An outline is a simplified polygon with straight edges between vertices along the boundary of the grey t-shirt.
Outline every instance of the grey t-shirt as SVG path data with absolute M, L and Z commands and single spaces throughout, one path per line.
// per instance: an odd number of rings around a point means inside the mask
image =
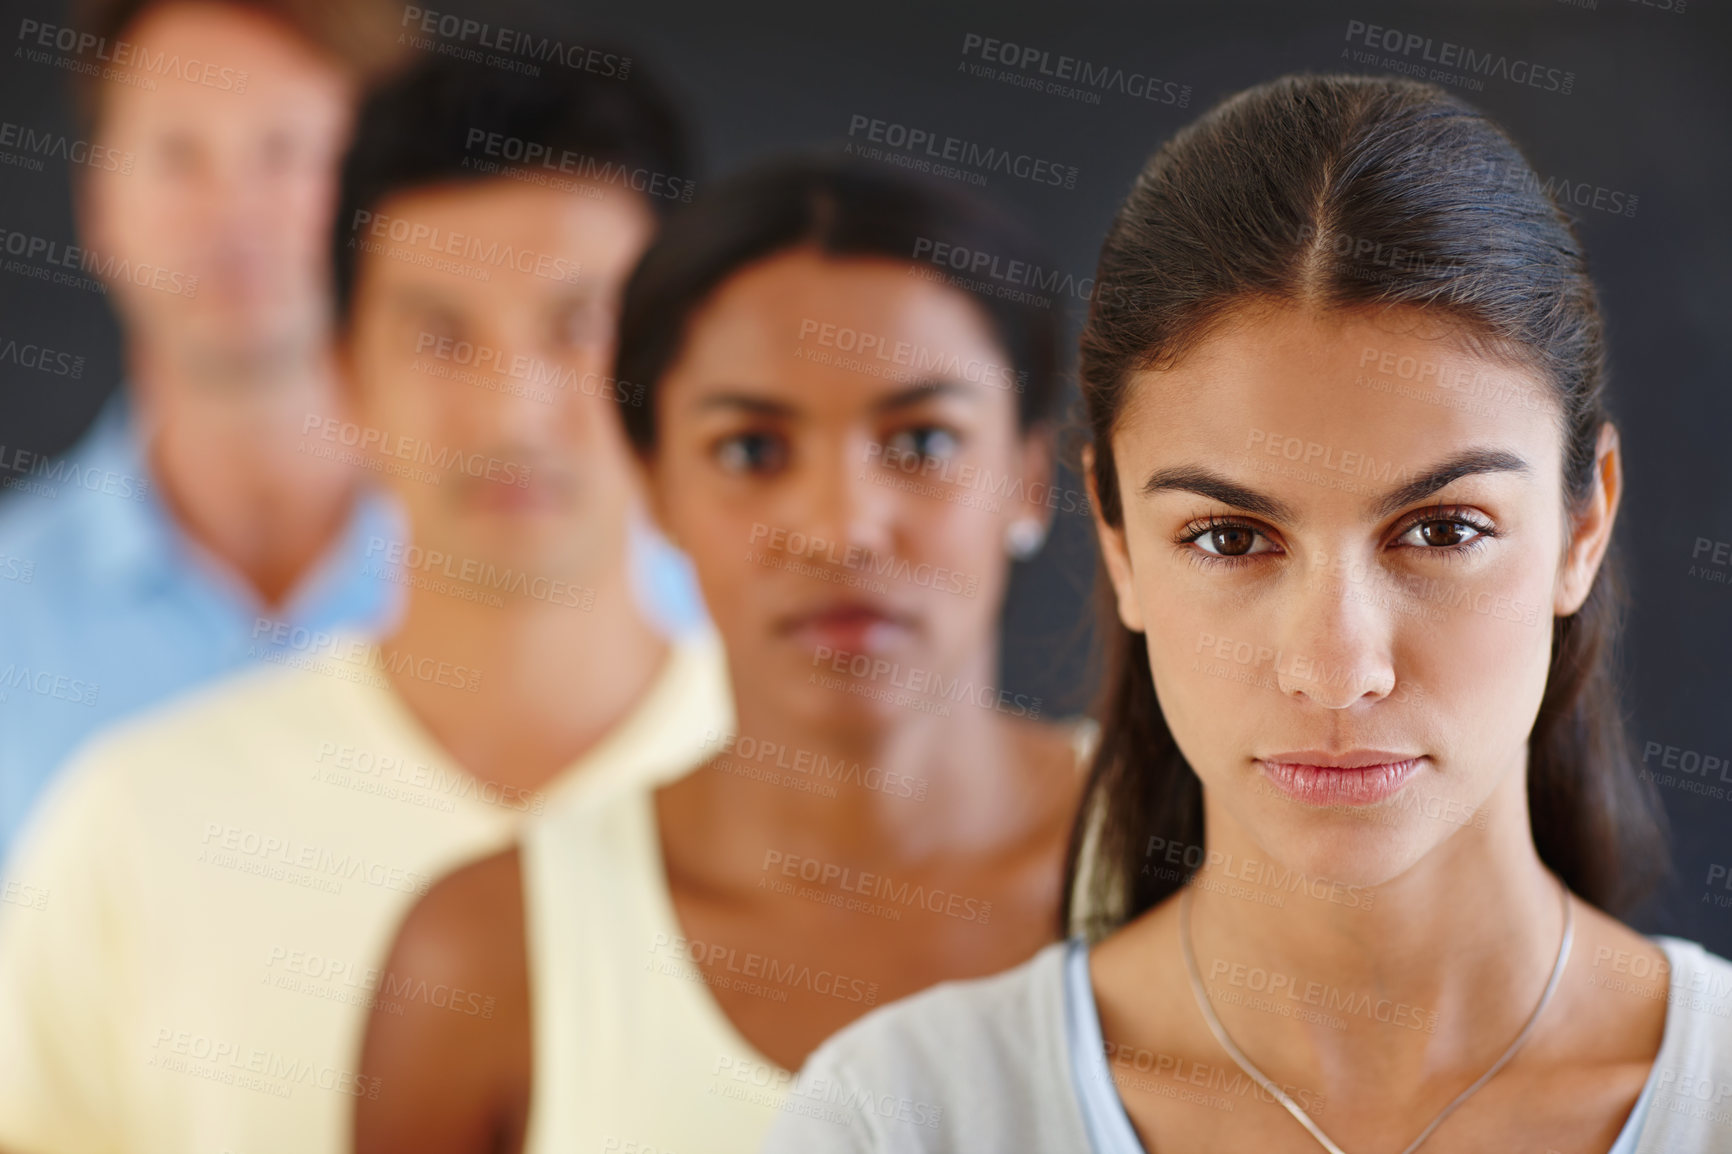
M 783 1116 L 770 1133 L 762 1154 L 919 1154 L 966 1151 L 987 1154 L 1144 1154 L 1115 1091 L 1101 1045 L 1099 1020 L 1086 981 L 1086 947 L 1077 939 L 1052 944 L 1019 967 L 989 978 L 943 984 L 869 1014 L 825 1043 L 808 1061 L 800 1080 L 831 1088 L 826 1111 Z M 1667 1014 L 1662 1043 L 1645 1088 L 1611 1154 L 1690 1154 L 1732 1151 L 1732 964 L 1681 938 L 1656 937 L 1671 964 Z M 1601 983 L 1637 980 L 1608 973 Z

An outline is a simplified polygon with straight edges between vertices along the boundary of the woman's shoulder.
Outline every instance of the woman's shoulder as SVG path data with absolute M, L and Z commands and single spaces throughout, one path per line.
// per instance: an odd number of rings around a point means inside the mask
M 905 1062 L 937 1059 L 949 1067 L 959 1047 L 988 1050 L 1003 1042 L 1017 1042 L 1018 1059 L 1028 1058 L 1028 1039 L 1055 1024 L 1062 1028 L 1062 984 L 1063 942 L 1053 942 L 1019 965 L 997 974 L 978 978 L 946 981 L 872 1011 L 824 1043 L 820 1050 L 834 1063 L 846 1062 L 859 1069 L 879 1065 L 907 1069 Z
M 1713 953 L 1697 942 L 1675 937 L 1659 936 L 1653 939 L 1664 951 L 1671 969 L 1668 992 L 1669 1014 L 1677 1014 L 1679 1043 L 1690 1053 L 1712 1056 L 1718 1068 L 1732 1076 L 1732 961 Z M 1728 1078 L 1727 1107 L 1732 1110 L 1732 1077 Z
M 1662 935 L 1652 939 L 1663 951 L 1671 968 L 1668 997 L 1674 1007 L 1680 1007 L 1686 1012 L 1681 1016 L 1692 1025 L 1692 1034 L 1711 1039 L 1724 1046 L 1732 1047 L 1732 961 L 1714 953 L 1695 941 Z
M 1691 941 L 1666 935 L 1653 938 L 1666 955 L 1670 970 L 1666 992 L 1668 1007 L 1663 1043 L 1649 1082 L 1647 1108 L 1636 1149 L 1639 1154 L 1657 1154 L 1662 1151 L 1732 1149 L 1732 962 Z
M 399 929 L 382 971 L 377 998 L 395 1004 L 390 1011 L 369 1015 L 359 1066 L 363 1076 L 406 1091 L 357 1103 L 355 1150 L 438 1149 L 454 1127 L 523 1127 L 533 1066 L 529 980 L 518 852 L 514 846 L 459 867 L 438 880 L 411 909 Z M 447 1001 L 426 993 L 443 989 L 454 991 Z M 442 1109 L 429 1113 L 423 1104 L 439 1101 Z M 470 1009 L 452 1013 L 466 995 Z
M 1063 1002 L 1064 942 L 1054 942 L 1017 967 L 990 977 L 945 982 L 869 1013 L 819 1046 L 801 1071 L 794 1094 L 841 1107 L 846 1119 L 787 1112 L 774 1132 L 765 1153 L 851 1150 L 1074 1149 L 1083 1130 L 1071 1088 Z

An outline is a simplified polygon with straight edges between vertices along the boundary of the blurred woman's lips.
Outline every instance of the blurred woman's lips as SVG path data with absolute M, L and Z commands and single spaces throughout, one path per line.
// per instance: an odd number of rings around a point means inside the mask
M 840 599 L 780 618 L 776 624 L 776 633 L 794 640 L 804 648 L 818 649 L 827 648 L 838 653 L 871 654 L 879 652 L 895 644 L 912 629 L 912 619 L 876 602 Z
M 1357 750 L 1337 755 L 1308 750 L 1277 754 L 1255 760 L 1262 774 L 1280 793 L 1293 800 L 1313 806 L 1362 806 L 1375 804 L 1395 795 L 1420 768 L 1425 760 L 1424 755 L 1404 755 L 1387 751 Z

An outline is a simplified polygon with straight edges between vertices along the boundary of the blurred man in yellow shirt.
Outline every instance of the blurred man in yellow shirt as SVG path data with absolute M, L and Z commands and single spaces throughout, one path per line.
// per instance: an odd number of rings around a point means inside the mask
M 701 759 L 706 735 L 731 723 L 720 645 L 704 630 L 670 644 L 636 601 L 630 560 L 639 489 L 616 408 L 632 386 L 609 378 L 615 303 L 624 280 L 687 176 L 675 117 L 638 68 L 606 75 L 590 51 L 532 77 L 431 54 L 365 102 L 343 171 L 334 238 L 340 361 L 354 416 L 306 408 L 302 442 L 308 455 L 363 463 L 407 510 L 407 533 L 366 542 L 371 574 L 406 591 L 404 619 L 381 643 L 259 616 L 253 631 L 281 667 L 246 675 L 108 736 L 79 758 L 20 853 L 20 876 L 49 891 L 43 909 L 0 909 L 0 1147 L 23 1151 L 320 1151 L 345 1149 L 353 1100 L 379 1090 L 356 1072 L 364 1018 L 415 1002 L 486 1017 L 490 991 L 453 990 L 380 970 L 397 919 L 440 872 L 505 845 L 524 816 L 681 773 Z

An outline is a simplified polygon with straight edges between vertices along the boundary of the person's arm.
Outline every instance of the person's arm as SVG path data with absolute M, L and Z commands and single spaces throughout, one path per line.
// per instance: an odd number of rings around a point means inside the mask
M 529 978 L 519 854 L 514 848 L 459 869 L 436 883 L 412 909 L 399 931 L 384 970 L 369 1019 L 360 1068 L 367 1088 L 356 1101 L 355 1154 L 514 1154 L 522 1149 L 528 1118 L 532 1062 Z
M 138 912 L 129 885 L 137 880 L 126 859 L 128 842 L 115 816 L 123 808 L 114 758 L 97 752 L 66 767 L 36 813 L 0 877 L 0 1149 L 41 1154 L 118 1151 L 127 1147 L 118 1088 L 127 1016 L 118 1000 L 129 956 L 127 927 Z

